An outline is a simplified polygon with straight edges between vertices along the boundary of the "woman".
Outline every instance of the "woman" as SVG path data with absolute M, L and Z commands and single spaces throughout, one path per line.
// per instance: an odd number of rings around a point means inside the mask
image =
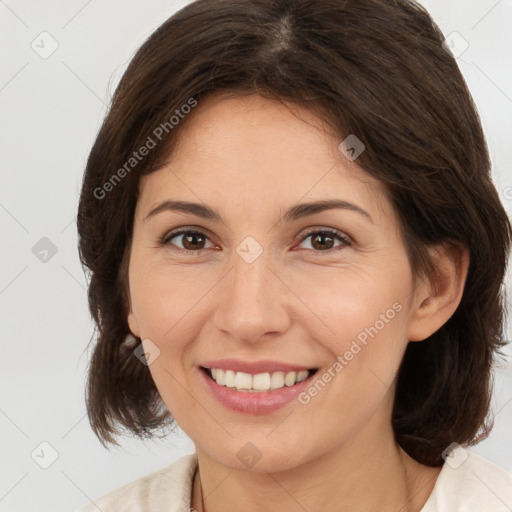
M 248 511 L 500 511 L 512 508 L 512 478 L 504 470 L 465 449 L 489 435 L 490 373 L 503 342 L 504 301 L 500 293 L 510 247 L 511 225 L 491 181 L 488 152 L 477 113 L 453 56 L 443 48 L 443 35 L 422 7 L 410 1 L 198 0 L 175 14 L 144 43 L 125 72 L 88 160 L 78 212 L 81 261 L 90 271 L 89 305 L 99 333 L 90 365 L 87 400 L 91 425 L 103 444 L 112 443 L 123 428 L 143 438 L 177 422 L 193 441 L 197 452 L 85 506 L 84 510 Z

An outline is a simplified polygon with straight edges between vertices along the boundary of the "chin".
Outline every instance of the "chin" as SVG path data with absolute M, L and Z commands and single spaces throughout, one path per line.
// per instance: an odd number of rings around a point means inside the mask
M 230 439 L 228 444 L 220 442 L 214 446 L 202 450 L 210 458 L 222 465 L 236 471 L 245 471 L 253 473 L 276 473 L 288 471 L 308 462 L 309 458 L 304 449 L 304 444 L 298 440 L 294 442 L 289 438 L 282 442 L 278 436 L 266 438 L 263 436 L 257 439 L 249 440 L 245 437 Z

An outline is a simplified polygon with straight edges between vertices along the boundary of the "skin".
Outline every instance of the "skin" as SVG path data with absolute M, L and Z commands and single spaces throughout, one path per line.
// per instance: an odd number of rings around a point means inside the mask
M 399 229 L 399 221 L 388 200 L 384 186 L 337 150 L 340 140 L 328 134 L 314 114 L 295 106 L 282 104 L 257 95 L 234 98 L 218 95 L 204 99 L 188 117 L 172 159 L 161 169 L 142 178 L 135 216 L 129 267 L 130 308 L 127 319 L 134 336 L 150 340 L 161 351 L 148 368 L 165 403 L 180 426 L 195 443 L 199 464 L 193 488 L 192 507 L 212 512 L 259 511 L 419 511 L 431 493 L 440 470 L 417 463 L 396 444 L 390 422 L 397 372 L 408 342 L 423 340 L 448 321 L 460 302 L 469 263 L 467 250 L 431 249 L 438 269 L 432 281 L 413 275 Z M 274 359 L 327 370 L 365 328 L 373 325 L 396 301 L 403 307 L 306 406 L 296 401 L 275 412 L 262 415 L 233 412 L 216 401 L 202 382 L 199 366 L 204 361 L 223 358 L 250 360 Z M 279 221 L 290 205 L 324 199 L 345 199 L 365 210 L 372 219 L 348 209 L 327 210 L 292 222 Z M 216 208 L 223 218 L 221 222 L 181 212 L 166 211 L 147 217 L 148 213 L 165 200 L 194 201 Z M 249 264 L 235 250 L 248 235 L 263 247 L 262 255 Z M 350 240 L 350 245 L 328 238 L 325 250 L 315 234 L 304 238 L 313 229 L 335 229 Z M 245 467 L 236 454 L 250 441 L 262 456 L 252 468 Z M 160 238 L 178 228 L 191 228 L 205 234 L 188 245 L 182 234 L 160 245 Z

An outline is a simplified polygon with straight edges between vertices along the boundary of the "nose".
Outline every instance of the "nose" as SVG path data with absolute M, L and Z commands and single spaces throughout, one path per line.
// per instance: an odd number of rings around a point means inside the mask
M 269 265 L 269 259 L 264 251 L 256 260 L 250 263 L 246 261 L 235 252 L 233 258 L 234 264 L 232 269 L 221 283 L 218 293 L 214 321 L 215 327 L 239 342 L 253 344 L 268 339 L 269 335 L 276 336 L 287 331 L 290 324 L 290 316 L 288 312 L 287 302 L 290 298 L 291 292 L 278 276 L 278 272 Z

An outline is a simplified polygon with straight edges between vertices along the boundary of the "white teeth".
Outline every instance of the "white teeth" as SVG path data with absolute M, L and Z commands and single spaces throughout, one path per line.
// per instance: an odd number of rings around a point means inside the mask
M 279 371 L 277 372 L 272 373 L 271 380 L 271 389 L 276 389 L 284 387 L 284 372 Z
M 271 377 L 269 373 L 260 373 L 262 374 L 257 374 L 253 376 L 252 381 L 252 389 L 259 391 L 269 391 L 271 384 Z
M 306 370 L 303 371 L 299 372 L 298 371 L 296 379 L 298 381 L 296 382 L 301 382 L 307 378 L 309 374 L 310 373 Z
M 225 373 L 223 370 L 219 369 L 217 370 L 215 370 L 215 376 L 214 373 L 213 369 L 212 371 L 212 376 L 216 382 L 220 385 L 226 385 L 225 377 Z
M 296 378 L 296 372 L 290 372 L 285 375 L 284 382 L 286 386 L 291 386 L 295 384 Z
M 281 371 L 270 373 L 262 373 L 253 375 L 243 372 L 235 372 L 232 370 L 226 370 L 211 368 L 211 376 L 218 384 L 237 389 L 238 391 L 261 392 L 282 388 L 286 386 L 291 386 L 304 380 L 309 376 L 310 371 L 306 370 L 298 372 L 293 371 L 285 373 Z
M 237 372 L 235 376 L 234 383 L 234 387 L 235 387 L 240 390 L 244 389 L 248 390 L 252 389 L 253 383 L 253 379 L 251 375 L 246 373 L 241 372 Z
M 230 387 L 235 387 L 235 372 L 231 370 L 226 370 L 225 373 L 225 386 Z

